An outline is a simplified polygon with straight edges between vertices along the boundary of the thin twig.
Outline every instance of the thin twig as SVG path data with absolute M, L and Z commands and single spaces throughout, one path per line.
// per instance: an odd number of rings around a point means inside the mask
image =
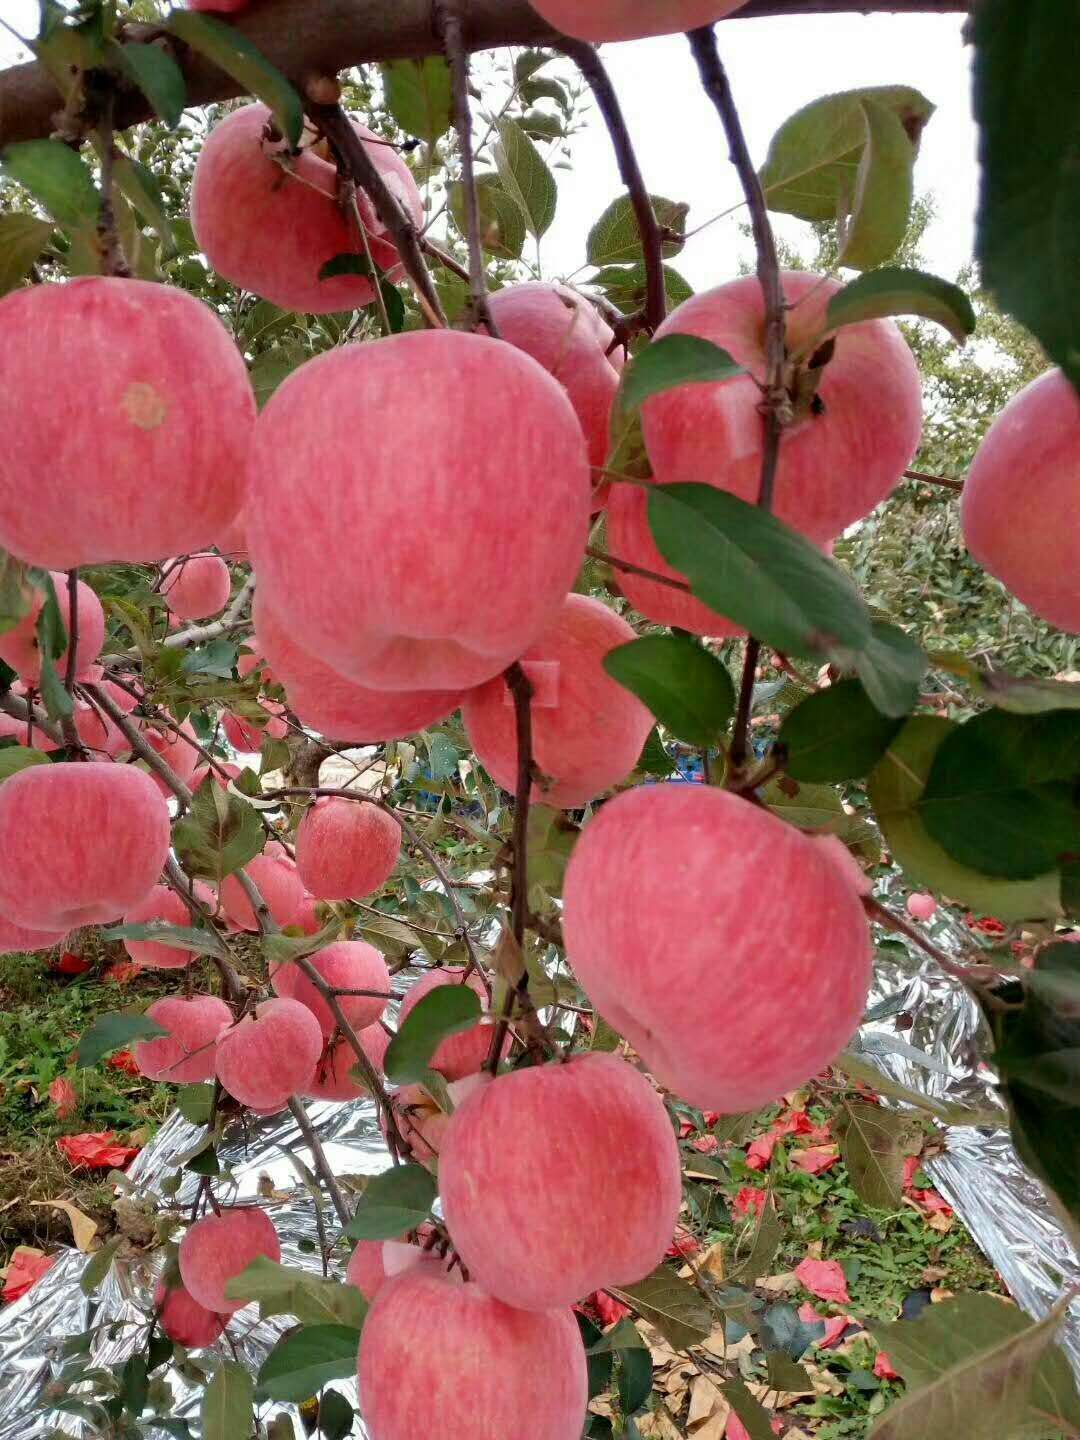
M 81 688 L 118 728 L 128 741 L 134 754 L 146 762 L 149 768 L 160 777 L 176 797 L 182 809 L 189 809 L 193 802 L 193 793 L 158 753 L 145 739 L 136 726 L 102 687 L 95 683 L 84 683 Z
M 757 259 L 756 267 L 764 304 L 766 370 L 762 404 L 764 435 L 757 505 L 768 511 L 772 507 L 783 427 L 791 420 L 791 404 L 785 382 L 786 348 L 785 302 L 778 256 L 761 183 L 752 162 L 728 78 L 718 53 L 713 27 L 707 25 L 688 34 L 704 90 L 718 112 L 727 139 L 731 161 L 737 173 L 749 208 Z M 748 757 L 748 737 L 753 687 L 760 646 L 752 636 L 748 638 L 731 748 L 732 777 L 735 782 Z
M 964 481 L 948 477 L 931 475 L 923 472 L 908 469 L 904 471 L 904 478 L 915 481 L 934 485 L 958 492 L 964 490 Z
M 252 574 L 245 582 L 221 618 L 209 624 L 191 627 L 175 632 L 161 642 L 166 649 L 183 648 L 204 643 L 231 631 L 243 622 L 241 617 L 249 602 L 255 589 L 256 577 Z
M 72 694 L 77 668 L 77 649 L 79 637 L 78 592 L 78 570 L 74 568 L 68 572 L 66 582 L 69 604 L 69 610 L 67 627 L 67 656 L 64 681 L 64 686 L 69 695 Z
M 469 62 L 463 36 L 460 0 L 436 0 L 436 15 L 452 78 L 454 121 L 460 152 L 469 257 L 469 281 L 474 324 L 484 326 L 491 337 L 500 338 L 489 303 L 481 238 L 479 200 L 475 177 L 471 110 L 469 100 Z
M 368 154 L 350 119 L 340 105 L 324 105 L 308 102 L 308 114 L 326 137 L 348 175 L 368 194 L 382 223 L 392 237 L 402 264 L 412 283 L 425 316 L 432 327 L 446 327 L 446 317 L 421 251 L 416 228 Z
M 585 42 L 564 36 L 557 42 L 559 48 L 575 62 L 591 89 L 611 138 L 621 178 L 627 189 L 637 222 L 642 244 L 647 285 L 646 302 L 641 318 L 645 328 L 652 332 L 663 322 L 666 312 L 666 297 L 662 260 L 662 234 L 629 135 L 620 103 L 605 66 L 593 46 Z
M 686 593 L 692 593 L 689 584 L 676 578 L 664 575 L 611 555 L 595 546 L 586 546 L 585 553 L 595 559 L 609 565 L 614 569 L 638 576 Z
M 422 251 L 427 255 L 466 283 L 470 282 L 470 273 L 468 268 L 462 264 L 450 253 L 424 236 L 420 241 Z
M 66 742 L 58 726 L 51 721 L 44 710 L 8 690 L 0 695 L 0 710 L 27 725 L 29 731 L 33 728 L 40 730 L 43 735 L 61 748 Z
M 294 1118 L 311 1154 L 315 1169 L 323 1180 L 342 1225 L 347 1226 L 351 1218 L 351 1212 L 336 1178 L 333 1173 L 318 1135 L 300 1098 L 294 1095 L 288 1100 L 288 1107 Z
M 991 965 L 982 964 L 964 965 L 954 960 L 904 919 L 870 896 L 864 896 L 862 901 L 864 909 L 872 920 L 904 936 L 933 959 L 947 974 L 968 986 L 993 983 L 1000 979 L 1000 971 Z
M 195 894 L 191 880 L 183 871 L 174 856 L 167 857 L 163 871 L 166 881 L 187 907 L 193 919 L 207 921 L 210 925 L 209 932 L 218 943 L 218 947 L 209 956 L 219 973 L 228 1000 L 236 1007 L 242 1007 L 248 999 L 248 991 L 232 964 L 227 945 L 213 926 L 213 915 Z

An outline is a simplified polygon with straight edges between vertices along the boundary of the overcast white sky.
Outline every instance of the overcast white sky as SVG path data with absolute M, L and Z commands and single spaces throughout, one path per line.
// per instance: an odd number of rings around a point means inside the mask
M 717 31 L 755 163 L 763 161 L 772 134 L 789 114 L 819 95 L 866 85 L 907 84 L 919 88 L 938 108 L 925 134 L 916 173 L 917 190 L 934 192 L 939 213 L 925 244 L 928 265 L 949 278 L 971 257 L 977 180 L 975 131 L 970 114 L 969 54 L 961 42 L 961 16 L 850 16 L 727 21 Z M 714 112 L 701 93 L 685 38 L 674 36 L 604 48 L 606 60 L 622 102 L 647 184 L 652 191 L 690 204 L 690 229 L 733 204 L 740 197 Z M 595 111 L 590 111 L 587 129 L 575 138 L 573 172 L 559 171 L 559 206 L 554 225 L 544 240 L 542 256 L 545 274 L 570 274 L 583 262 L 586 230 L 621 189 L 607 135 Z M 675 263 L 696 289 L 720 282 L 734 274 L 737 256 L 750 248 L 738 232 L 738 213 L 695 236 Z M 0 0 L 2 17 L 26 35 L 36 30 L 37 0 Z M 0 67 L 14 62 L 18 47 L 0 31 Z M 797 239 L 804 227 L 781 220 L 780 231 Z

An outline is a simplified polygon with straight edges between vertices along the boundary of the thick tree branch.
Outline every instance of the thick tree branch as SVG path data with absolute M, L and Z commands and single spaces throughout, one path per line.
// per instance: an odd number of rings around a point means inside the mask
M 312 1157 L 314 1168 L 324 1181 L 336 1212 L 343 1227 L 348 1225 L 351 1218 L 351 1212 L 332 1170 L 320 1140 L 302 1102 L 298 1096 L 292 1096 L 288 1103 L 288 1107 L 296 1122 Z
M 751 158 L 727 75 L 719 56 L 713 27 L 702 27 L 688 36 L 706 94 L 717 109 L 728 143 L 730 159 L 738 175 L 750 213 L 757 258 L 757 273 L 764 301 L 766 371 L 762 404 L 764 435 L 757 505 L 767 510 L 772 508 L 783 426 L 791 419 L 791 406 L 785 383 L 786 347 L 786 308 L 776 247 L 762 187 Z M 748 637 L 730 754 L 733 778 L 737 784 L 749 754 L 749 723 L 760 644 L 754 637 Z
M 565 54 L 575 62 L 591 89 L 611 138 L 620 174 L 629 194 L 642 242 L 647 284 L 646 302 L 640 320 L 651 333 L 661 324 L 666 315 L 666 296 L 662 263 L 662 234 L 632 145 L 618 98 L 605 67 L 594 47 L 584 42 L 561 36 L 558 44 Z
M 314 75 L 331 75 L 350 66 L 381 60 L 439 54 L 439 44 L 432 26 L 429 0 L 321 0 L 263 0 L 229 19 L 269 60 L 301 87 Z M 36 61 L 0 73 L 0 144 L 47 136 L 54 127 L 53 116 L 63 105 L 50 75 Z M 465 42 L 470 51 L 513 45 L 553 45 L 558 37 L 525 0 L 470 0 Z M 769 16 L 789 17 L 850 13 L 958 14 L 969 11 L 968 0 L 750 0 L 731 21 Z M 239 84 L 203 57 L 175 45 L 185 78 L 188 105 L 197 106 L 243 94 Z M 132 85 L 118 94 L 115 123 L 120 130 L 152 116 L 144 96 Z M 125 27 L 129 40 L 145 42 L 161 36 L 161 27 L 142 24 Z
M 25 699 L 14 694 L 10 690 L 0 695 L 0 710 L 27 725 L 29 729 L 38 729 L 47 738 L 59 746 L 63 746 L 65 742 L 60 729 L 49 720 L 47 714 L 41 707 L 35 706 Z
M 166 785 L 176 797 L 182 809 L 189 809 L 193 801 L 193 794 L 189 787 L 180 779 L 168 764 L 146 740 L 137 727 L 102 687 L 96 684 L 86 683 L 81 687 L 97 707 L 103 711 L 127 739 L 134 754 L 146 762 L 148 766 Z

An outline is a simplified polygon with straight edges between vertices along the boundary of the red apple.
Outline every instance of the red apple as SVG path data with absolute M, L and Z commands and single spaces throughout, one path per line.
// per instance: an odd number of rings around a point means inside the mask
M 31 608 L 25 617 L 12 629 L 0 635 L 0 658 L 13 668 L 25 682 L 36 687 L 40 681 L 41 657 L 36 630 L 39 615 L 45 601 L 44 592 L 34 589 L 31 596 Z M 105 641 L 105 616 L 100 600 L 90 586 L 80 579 L 77 583 L 77 618 L 76 675 L 81 679 L 100 653 Z M 70 600 L 67 575 L 60 572 L 50 572 L 61 618 L 70 639 Z M 69 646 L 54 662 L 58 674 L 65 676 Z
M 147 1017 L 167 1031 L 167 1035 L 138 1042 L 134 1049 L 134 1058 L 141 1074 L 150 1079 L 176 1084 L 202 1083 L 214 1077 L 218 1041 L 233 1021 L 232 1011 L 224 1001 L 209 995 L 197 995 L 189 998 L 165 997 L 154 1002 L 146 1012 Z
M 662 1103 L 645 1078 L 615 1055 L 592 1053 L 569 1061 L 513 1071 L 473 1090 L 454 1111 L 441 1144 L 439 1172 L 443 1210 L 451 1238 L 471 1278 L 498 1299 L 530 1311 L 573 1303 L 605 1286 L 634 1284 L 659 1264 L 671 1240 L 681 1200 L 681 1173 L 674 1131 Z
M 934 896 L 926 893 L 913 893 L 908 896 L 906 902 L 906 908 L 910 916 L 917 921 L 926 922 L 931 921 L 938 910 L 938 902 Z
M 301 879 L 314 897 L 331 900 L 358 899 L 379 891 L 392 874 L 401 851 L 401 827 L 393 816 L 370 802 L 330 796 L 316 798 L 303 816 L 296 835 L 296 862 Z
M 299 646 L 365 687 L 394 690 L 462 689 L 488 679 L 516 658 L 556 615 L 580 565 L 588 527 L 591 482 L 582 434 L 564 390 L 529 355 L 485 336 L 427 329 L 335 349 L 303 365 L 279 387 L 259 417 L 251 464 L 259 483 L 248 513 L 248 540 L 267 606 L 289 617 L 290 635 Z M 422 395 L 423 423 L 387 423 L 402 394 Z M 298 473 L 320 476 L 318 504 L 296 480 Z M 377 447 L 357 445 L 358 434 L 379 434 Z M 451 540 L 469 534 L 467 548 Z M 477 546 L 486 558 L 476 565 Z
M 123 916 L 123 926 L 163 922 L 175 927 L 189 927 L 192 923 L 189 910 L 179 895 L 165 885 L 156 885 L 143 901 L 129 909 Z M 123 945 L 131 959 L 145 969 L 179 969 L 188 967 L 197 957 L 195 951 L 147 940 L 125 939 Z
M 176 1288 L 168 1288 L 163 1281 L 159 1281 L 154 1291 L 154 1303 L 158 1313 L 158 1323 L 166 1336 L 188 1349 L 202 1348 L 212 1344 L 223 1334 L 228 1322 L 228 1317 L 206 1309 L 196 1301 L 182 1285 Z
M 0 914 L 0 954 L 21 953 L 33 953 L 50 949 L 65 939 L 66 931 L 43 931 L 20 926 Z
M 210 308 L 179 288 L 144 281 L 94 276 L 15 289 L 0 304 L 0 348 L 6 356 L 6 378 L 0 394 L 0 432 L 12 438 L 0 453 L 0 544 L 27 562 L 56 570 L 126 561 L 147 563 L 210 545 L 242 504 L 255 401 L 240 351 Z M 49 376 L 48 403 L 42 403 L 41 376 Z
M 520 662 L 532 685 L 532 756 L 541 776 L 532 786 L 532 801 L 560 808 L 580 807 L 624 779 L 636 765 L 654 720 L 640 700 L 606 674 L 602 662 L 609 651 L 636 638 L 632 627 L 600 601 L 573 593 L 566 598 L 560 615 L 523 655 Z M 513 793 L 517 778 L 516 714 L 506 681 L 500 675 L 467 695 L 461 708 L 465 729 L 477 757 L 500 786 Z
M 229 1281 L 239 1275 L 260 1255 L 279 1263 L 281 1256 L 280 1241 L 274 1224 L 263 1210 L 253 1206 L 225 1208 L 218 1214 L 208 1214 L 189 1228 L 179 1245 L 179 1267 L 184 1286 L 195 1301 L 206 1308 L 226 1316 L 233 1314 L 248 1302 L 231 1300 L 224 1293 Z
M 356 1099 L 368 1093 L 364 1085 L 350 1076 L 358 1061 L 348 1037 L 343 1036 L 326 1046 L 316 1065 L 313 1077 L 308 1083 L 304 1093 L 312 1099 L 340 1102 Z M 389 1038 L 380 1024 L 373 1024 L 359 1032 L 358 1038 L 365 1053 L 378 1073 L 382 1071 Z
M 195 168 L 191 196 L 191 221 L 199 244 L 216 272 L 239 287 L 250 290 L 286 310 L 320 313 L 354 309 L 371 303 L 375 295 L 371 278 L 352 274 L 319 279 L 322 268 L 341 254 L 363 255 L 364 248 L 353 219 L 339 206 L 337 168 L 306 148 L 280 165 L 272 156 L 281 150 L 281 140 L 267 141 L 273 118 L 265 105 L 251 104 L 233 112 L 218 123 L 204 143 Z M 423 203 L 409 167 L 394 147 L 357 122 L 352 123 L 366 151 L 407 214 L 418 227 L 424 222 Z M 357 206 L 374 262 L 394 281 L 402 275 L 397 250 L 364 190 L 356 190 Z
M 556 29 L 568 35 L 593 42 L 629 40 L 696 29 L 722 19 L 739 9 L 747 0 L 529 0 L 533 8 Z
M 293 861 L 279 844 L 271 841 L 260 855 L 256 856 L 244 867 L 248 876 L 258 888 L 276 924 L 282 928 L 299 923 L 306 913 L 306 892 Z M 252 906 L 235 875 L 229 875 L 222 882 L 220 888 L 221 907 L 231 928 L 256 932 L 259 926 Z
M 308 957 L 312 965 L 327 984 L 336 989 L 381 992 L 382 999 L 373 996 L 343 995 L 339 997 L 340 1007 L 353 1029 L 359 1031 L 376 1023 L 386 1010 L 390 979 L 384 957 L 375 947 L 363 941 L 338 941 Z M 301 1003 L 316 1017 L 324 1036 L 329 1037 L 338 1024 L 327 1001 L 300 967 L 291 961 L 271 967 L 270 978 L 275 994 Z
M 111 762 L 41 764 L 18 772 L 0 785 L 0 913 L 26 928 L 65 931 L 84 925 L 107 923 L 145 899 L 152 891 L 167 857 L 171 835 L 168 807 L 146 774 L 132 767 Z
M 568 959 L 598 1012 L 629 1041 L 658 1080 L 691 1104 L 729 1114 L 757 1110 L 822 1071 L 844 1047 L 860 1023 L 872 974 L 869 928 L 852 878 L 825 848 L 766 811 L 715 787 L 670 783 L 629 790 L 604 806 L 588 824 L 575 849 L 565 877 L 563 923 Z
M 569 1308 L 536 1313 L 513 1309 L 488 1295 L 476 1284 L 458 1284 L 424 1265 L 409 1269 L 381 1286 L 365 1321 L 357 1360 L 363 1416 L 370 1440 L 417 1440 L 428 1436 L 449 1440 L 579 1440 L 585 1422 L 588 1387 L 585 1353 L 575 1317 Z
M 440 1042 L 431 1059 L 430 1068 L 442 1075 L 450 1083 L 481 1071 L 490 1051 L 492 1040 L 492 1021 L 489 1017 L 470 1028 L 448 1037 Z M 418 1003 L 435 989 L 452 984 L 467 984 L 486 1006 L 487 996 L 483 984 L 477 975 L 473 974 L 465 981 L 463 969 L 451 967 L 433 970 L 410 988 L 402 1002 L 399 1014 L 399 1023 L 403 1023 Z
M 1080 398 L 1061 370 L 1047 371 L 1014 396 L 989 429 L 976 454 L 961 498 L 961 520 L 965 541 L 974 559 L 1044 620 L 1069 633 L 1080 633 L 1080 589 L 1076 577 L 1080 548 Z
M 225 562 L 218 555 L 202 554 L 188 557 L 178 562 L 167 562 L 175 566 L 168 573 L 161 590 L 172 614 L 183 620 L 194 621 L 206 619 L 219 613 L 228 604 L 231 588 L 231 575 Z
M 313 1074 L 323 1046 L 322 1032 L 312 1010 L 292 999 L 275 999 L 259 1003 L 253 1015 L 248 1015 L 220 1037 L 215 1060 L 216 1075 L 226 1091 L 242 1104 L 273 1114 L 293 1096 L 305 1090 Z

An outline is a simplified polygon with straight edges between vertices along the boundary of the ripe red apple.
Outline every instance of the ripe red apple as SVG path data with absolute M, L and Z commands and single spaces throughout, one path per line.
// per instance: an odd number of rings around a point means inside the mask
M 427 1248 L 425 1242 L 432 1234 L 431 1225 L 423 1225 L 417 1235 L 417 1243 L 394 1241 L 361 1241 L 357 1243 L 347 1267 L 345 1282 L 355 1286 L 370 1302 L 386 1281 L 417 1266 L 428 1266 L 437 1274 L 442 1273 L 445 1278 L 461 1282 L 460 1266 L 449 1271 L 446 1260 L 435 1250 Z
M 185 784 L 190 784 L 200 763 L 201 755 L 197 746 L 199 742 L 190 715 L 175 729 L 159 729 L 148 723 L 141 727 L 142 736 L 146 741 L 170 767 L 176 777 Z M 171 800 L 174 794 L 170 786 L 154 772 L 149 772 L 151 779 L 164 797 Z
M 533 8 L 555 28 L 568 35 L 593 42 L 629 40 L 696 29 L 722 19 L 739 9 L 747 0 L 529 0 Z
M 607 456 L 611 408 L 619 381 L 618 365 L 605 354 L 615 335 L 590 302 L 565 285 L 527 282 L 498 289 L 488 301 L 501 337 L 533 357 L 565 387 L 586 438 L 590 465 L 603 468 Z
M 212 1344 L 223 1334 L 228 1322 L 228 1317 L 209 1310 L 197 1302 L 182 1285 L 170 1289 L 160 1280 L 154 1291 L 154 1304 L 157 1309 L 160 1328 L 169 1338 L 188 1349 L 202 1348 Z
M 357 1243 L 348 1263 L 345 1279 L 346 1283 L 355 1286 L 370 1302 L 386 1280 L 386 1276 L 383 1260 L 383 1251 L 384 1241 L 362 1240 Z
M 473 1090 L 453 1113 L 441 1145 L 439 1173 L 443 1210 L 454 1245 L 472 1279 L 501 1301 L 534 1311 L 571 1303 L 607 1286 L 639 1281 L 660 1262 L 670 1242 L 681 1201 L 681 1174 L 674 1131 L 661 1101 L 644 1077 L 616 1056 L 593 1053 L 567 1062 L 514 1071 Z
M 247 551 L 243 512 L 241 511 L 221 530 L 215 540 L 215 547 L 224 558 L 243 563 L 248 563 L 250 558 Z
M 393 872 L 401 850 L 401 828 L 395 817 L 369 802 L 325 795 L 316 799 L 303 816 L 296 835 L 296 862 L 301 879 L 314 897 L 331 900 L 358 899 L 380 890 Z
M 307 148 L 280 166 L 270 153 L 281 150 L 281 142 L 264 143 L 272 117 L 266 106 L 253 103 L 234 112 L 218 123 L 204 143 L 193 173 L 190 216 L 198 243 L 217 272 L 237 286 L 250 290 L 286 310 L 320 313 L 357 309 L 375 298 L 372 279 L 354 274 L 319 280 L 320 270 L 338 255 L 365 253 L 353 219 L 339 206 L 337 169 Z M 418 227 L 423 224 L 423 203 L 409 167 L 393 146 L 378 139 L 367 127 L 352 122 L 368 154 L 406 213 Z M 402 275 L 397 251 L 364 190 L 356 190 L 357 205 L 374 262 L 394 281 Z
M 481 1070 L 487 1058 L 492 1042 L 492 1020 L 488 1017 L 468 1029 L 448 1037 L 440 1042 L 431 1059 L 430 1068 L 438 1072 L 449 1082 L 460 1080 Z M 474 973 L 465 981 L 462 968 L 449 967 L 433 970 L 410 988 L 401 1004 L 398 1022 L 403 1023 L 418 1003 L 435 989 L 448 985 L 465 983 L 477 994 L 483 1005 L 487 1005 L 487 996 L 482 982 Z
M 931 920 L 937 912 L 938 903 L 934 895 L 923 893 L 913 893 L 908 896 L 906 902 L 906 908 L 909 914 L 913 919 L 924 922 Z
M 0 915 L 0 954 L 21 953 L 33 953 L 50 949 L 65 939 L 66 931 L 43 931 L 24 927 Z
M 310 1081 L 323 1047 L 322 1032 L 312 1010 L 294 1000 L 280 998 L 263 1002 L 249 1015 L 223 1034 L 219 1041 L 215 1063 L 216 1075 L 227 1092 L 242 1104 L 271 1114 L 280 1108 L 294 1095 L 303 1092 Z
M 359 1349 L 358 1368 L 363 1416 L 371 1440 L 412 1440 L 435 1435 L 447 1440 L 579 1440 L 584 1423 L 588 1392 L 585 1352 L 574 1315 L 569 1308 L 534 1313 L 514 1309 L 489 1296 L 476 1284 L 460 1285 L 422 1264 L 386 1282 L 379 1290 L 366 1319 Z
M 448 717 L 460 704 L 462 691 L 420 691 L 394 692 L 360 687 L 299 647 L 257 590 L 253 612 L 258 643 L 265 652 L 276 679 L 286 688 L 291 709 L 304 724 L 326 736 L 376 743 L 411 735 Z
M 275 922 L 282 928 L 299 923 L 306 912 L 306 891 L 292 859 L 281 846 L 272 841 L 260 855 L 256 856 L 244 867 L 248 876 L 258 888 Z M 223 879 L 220 888 L 221 907 L 231 928 L 256 932 L 259 927 L 252 905 L 234 874 Z
M 380 991 L 384 998 L 354 995 L 339 996 L 340 1007 L 354 1030 L 361 1031 L 377 1022 L 386 1009 L 390 978 L 384 957 L 375 947 L 363 941 L 338 941 L 308 957 L 314 968 L 327 983 L 335 989 Z M 310 979 L 296 963 L 286 962 L 270 968 L 270 980 L 276 995 L 300 1002 L 316 1017 L 324 1036 L 329 1037 L 338 1024 L 328 1003 Z
M 167 806 L 147 775 L 127 765 L 93 762 L 40 765 L 17 772 L 0 786 L 0 914 L 25 927 L 65 932 L 82 925 L 107 923 L 148 897 L 158 879 L 170 845 L 170 820 Z
M 191 556 L 176 563 L 164 581 L 161 591 L 172 614 L 184 620 L 193 621 L 206 619 L 219 613 L 228 604 L 231 588 L 231 575 L 223 559 L 216 555 L 203 554 Z
M 532 801 L 566 809 L 582 806 L 626 777 L 636 764 L 654 721 L 646 706 L 605 672 L 602 661 L 610 650 L 635 638 L 632 627 L 600 601 L 573 593 L 566 598 L 560 615 L 521 657 L 521 664 L 532 685 L 532 755 L 542 776 L 532 786 Z M 516 716 L 512 698 L 502 675 L 466 695 L 461 714 L 470 743 L 479 759 L 499 785 L 513 793 L 517 776 Z
M 1069 633 L 1080 633 L 1080 588 L 1076 577 L 1080 552 L 1080 398 L 1061 370 L 1049 370 L 1019 392 L 996 419 L 978 449 L 962 493 L 961 520 L 965 541 L 974 559 L 1041 618 Z
M 224 1001 L 209 995 L 197 995 L 189 998 L 163 997 L 147 1008 L 146 1016 L 170 1033 L 166 1035 L 138 1042 L 134 1048 L 134 1058 L 141 1074 L 150 1079 L 176 1084 L 201 1083 L 214 1077 L 218 1041 L 233 1022 L 232 1012 Z
M 301 647 L 365 687 L 395 690 L 461 689 L 483 682 L 515 659 L 556 615 L 581 563 L 589 520 L 590 482 L 584 440 L 565 392 L 529 355 L 486 336 L 428 329 L 336 349 L 304 364 L 281 385 L 260 415 L 251 460 L 259 491 L 248 508 L 248 540 L 267 606 L 289 617 L 290 635 Z M 406 393 L 423 395 L 423 424 L 387 424 L 387 414 Z M 318 505 L 296 481 L 297 474 L 320 475 Z M 370 431 L 381 436 L 375 448 L 357 446 L 356 436 Z M 469 557 L 477 545 L 485 552 L 482 566 Z M 451 542 L 451 536 L 470 535 L 469 548 Z
M 757 1110 L 824 1069 L 845 1046 L 861 1020 L 871 976 L 869 930 L 853 880 L 826 849 L 770 813 L 715 787 L 672 783 L 631 789 L 605 805 L 587 826 L 572 855 L 565 878 L 563 924 L 568 960 L 599 1013 L 632 1044 L 656 1078 L 691 1104 L 727 1113 Z
M 179 288 L 144 281 L 94 276 L 15 289 L 0 304 L 0 348 L 6 356 L 6 379 L 0 395 L 0 432 L 12 438 L 0 454 L 0 545 L 27 562 L 59 570 L 124 561 L 148 562 L 210 545 L 242 504 L 255 401 L 241 353 L 210 308 Z M 49 376 L 48 404 L 42 404 L 41 376 Z
M 240 1274 L 260 1255 L 279 1263 L 281 1256 L 280 1242 L 274 1223 L 263 1210 L 254 1206 L 223 1208 L 219 1214 L 208 1214 L 189 1228 L 179 1245 L 179 1267 L 184 1286 L 196 1302 L 217 1313 L 228 1316 L 241 1309 L 246 1302 L 229 1299 L 224 1292 L 228 1282 Z
M 44 592 L 34 589 L 31 596 L 31 606 L 26 616 L 14 627 L 0 636 L 0 658 L 13 668 L 26 683 L 36 686 L 40 680 L 41 656 L 36 630 L 39 615 L 45 601 Z M 77 583 L 77 618 L 76 675 L 81 679 L 101 652 L 105 639 L 105 616 L 100 600 L 90 586 L 80 579 Z M 60 572 L 50 572 L 62 621 L 70 638 L 70 601 L 67 576 Z M 66 673 L 68 646 L 54 662 L 58 673 L 62 676 Z
M 162 922 L 179 927 L 189 927 L 192 923 L 189 910 L 178 894 L 167 886 L 159 884 L 140 902 L 125 913 L 122 922 L 124 926 Z M 123 945 L 131 959 L 145 969 L 179 969 L 188 967 L 197 957 L 195 951 L 147 940 L 125 939 Z
M 356 1099 L 368 1093 L 364 1085 L 351 1077 L 350 1073 L 359 1062 L 348 1038 L 343 1036 L 325 1048 L 316 1065 L 314 1074 L 303 1093 L 313 1099 L 340 1102 Z M 377 1072 L 382 1073 L 389 1037 L 380 1024 L 373 1024 L 360 1031 L 358 1035 L 362 1048 Z

